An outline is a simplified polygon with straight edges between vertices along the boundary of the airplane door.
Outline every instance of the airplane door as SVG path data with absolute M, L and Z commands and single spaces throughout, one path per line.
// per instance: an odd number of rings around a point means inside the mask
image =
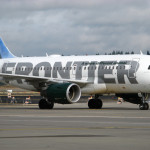
M 138 68 L 138 62 L 141 60 L 139 58 L 136 58 L 132 59 L 132 60 L 130 64 L 130 67 L 128 71 L 128 74 L 129 78 L 136 78 L 136 71 Z
M 0 72 L 5 73 L 7 72 L 5 71 L 9 71 L 7 68 L 7 63 L 8 65 L 9 61 L 5 61 L 0 68 L 1 68 L 0 71 Z
M 77 69 L 77 65 L 75 63 L 72 68 L 72 78 L 75 79 L 76 71 Z

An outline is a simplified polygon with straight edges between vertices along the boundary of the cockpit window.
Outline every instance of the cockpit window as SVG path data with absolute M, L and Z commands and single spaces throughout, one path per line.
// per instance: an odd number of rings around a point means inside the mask
M 150 70 L 150 66 L 149 64 L 148 70 Z

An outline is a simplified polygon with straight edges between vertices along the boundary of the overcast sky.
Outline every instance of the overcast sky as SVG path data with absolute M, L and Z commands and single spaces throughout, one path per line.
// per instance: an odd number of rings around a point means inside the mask
M 98 53 L 103 54 L 110 52 L 114 50 L 133 51 L 137 53 L 141 50 L 145 53 L 150 49 L 150 0 L 0 0 L 0 35 L 9 49 L 17 56 L 44 56 L 45 53 L 52 54 L 60 54 L 69 55 L 78 54 L 76 55 L 94 54 Z

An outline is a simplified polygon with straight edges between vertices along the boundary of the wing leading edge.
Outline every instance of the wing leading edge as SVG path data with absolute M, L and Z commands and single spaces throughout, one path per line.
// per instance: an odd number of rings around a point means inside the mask
M 28 81 L 35 82 L 41 82 L 56 83 L 61 83 L 68 82 L 80 84 L 87 84 L 91 83 L 91 82 L 84 80 L 79 80 L 65 79 L 50 78 L 46 77 L 34 76 L 18 75 L 10 74 L 0 73 L 0 77 L 3 77 L 5 81 L 5 79 L 7 79 L 11 80 L 24 79 Z

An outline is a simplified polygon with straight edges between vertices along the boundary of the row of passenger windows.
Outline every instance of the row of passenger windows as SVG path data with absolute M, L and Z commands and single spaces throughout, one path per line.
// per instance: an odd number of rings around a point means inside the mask
M 97 68 L 100 69 L 112 69 L 110 70 L 117 69 L 126 69 L 125 66 L 101 66 L 97 67 L 83 67 L 84 71 L 85 70 L 96 70 Z M 51 69 L 56 70 L 75 70 L 78 68 L 76 67 L 52 67 L 54 68 L 50 67 L 38 67 L 36 68 L 35 66 L 34 70 L 53 70 Z M 19 67 L 20 68 L 16 68 L 16 70 L 21 71 L 26 71 L 29 70 L 27 71 L 33 70 L 33 68 L 29 68 Z M 78 70 L 81 70 L 82 68 L 82 67 L 79 67 Z M 13 70 L 15 69 L 14 67 Z M 3 67 L 2 69 L 4 69 Z

